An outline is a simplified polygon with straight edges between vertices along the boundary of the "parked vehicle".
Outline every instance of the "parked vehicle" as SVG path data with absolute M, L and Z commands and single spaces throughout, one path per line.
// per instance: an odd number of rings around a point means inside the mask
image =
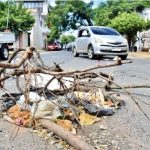
M 10 32 L 0 32 L 0 59 L 5 60 L 7 60 L 9 56 L 9 45 L 13 45 L 15 41 L 15 34 Z
M 129 49 L 127 40 L 118 32 L 115 29 L 107 27 L 99 26 L 84 26 L 86 27 L 81 27 L 78 31 L 78 35 L 74 43 L 73 54 L 75 57 L 82 53 L 83 54 L 88 54 L 88 56 L 91 60 L 92 59 L 97 55 L 103 56 L 107 55 L 118 56 L 122 58 L 122 59 L 126 59 L 128 54 Z
M 50 43 L 52 44 L 48 44 L 47 49 L 49 51 L 57 50 L 61 50 L 61 45 L 57 43 Z
M 71 50 L 72 51 L 74 46 L 74 42 L 69 42 L 66 46 L 67 51 Z
M 135 43 L 134 44 L 134 51 L 150 51 L 150 32 L 148 29 L 147 31 L 139 32 L 137 32 L 137 38 Z

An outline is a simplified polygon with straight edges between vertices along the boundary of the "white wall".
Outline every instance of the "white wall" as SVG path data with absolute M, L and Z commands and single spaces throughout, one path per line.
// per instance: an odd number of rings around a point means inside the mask
M 37 49 L 44 49 L 45 47 L 45 40 L 47 40 L 47 35 L 49 31 L 49 30 L 45 25 L 45 21 L 41 15 L 40 12 L 37 11 L 37 12 L 33 14 L 33 15 L 35 19 L 35 23 L 31 31 L 30 40 L 31 38 L 31 46 L 33 46 Z
M 45 27 L 46 22 L 45 20 L 48 14 L 48 5 L 47 1 L 44 1 L 42 6 L 43 6 L 43 12 L 40 12 L 42 11 L 38 9 L 34 9 L 30 7 L 29 3 L 28 2 L 28 6 L 25 6 L 31 8 L 30 10 L 35 19 L 35 22 L 31 30 L 32 31 L 27 31 L 31 33 L 30 36 L 30 46 L 32 46 L 36 48 L 37 49 L 41 49 L 45 48 L 45 41 L 47 40 L 47 36 L 49 32 L 49 30 L 46 25 Z M 22 33 L 24 34 L 22 34 L 17 38 L 16 45 L 17 48 L 24 48 L 28 47 L 28 33 L 24 32 Z M 31 1 L 31 3 L 36 3 L 36 1 Z
M 141 14 L 144 19 L 146 20 L 150 20 L 150 8 L 145 8 Z

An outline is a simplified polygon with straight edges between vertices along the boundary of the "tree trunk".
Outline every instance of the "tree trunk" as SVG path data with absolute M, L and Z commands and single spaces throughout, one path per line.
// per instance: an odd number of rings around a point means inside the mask
M 48 120 L 44 119 L 41 119 L 39 120 L 42 125 L 56 134 L 60 137 L 67 141 L 68 143 L 78 150 L 94 150 L 96 149 L 92 146 L 83 141 L 82 139 L 73 134 L 69 131 L 54 123 Z
M 129 34 L 127 37 L 127 39 L 129 47 L 129 51 L 132 51 L 132 38 Z

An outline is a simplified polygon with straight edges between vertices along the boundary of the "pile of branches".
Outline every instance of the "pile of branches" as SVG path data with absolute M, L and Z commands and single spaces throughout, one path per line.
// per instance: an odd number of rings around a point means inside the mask
M 54 65 L 49 67 L 45 65 L 36 49 L 34 47 L 30 47 L 25 50 L 19 49 L 14 52 L 9 59 L 7 63 L 0 63 L 0 86 L 5 92 L 5 81 L 10 78 L 15 78 L 17 88 L 20 92 L 25 97 L 26 103 L 28 103 L 30 91 L 36 91 L 39 95 L 43 95 L 47 99 L 49 95 L 56 97 L 60 95 L 65 95 L 67 99 L 68 104 L 73 113 L 75 120 L 80 124 L 76 115 L 74 111 L 74 106 L 70 102 L 67 93 L 77 91 L 88 92 L 92 89 L 93 90 L 101 89 L 101 100 L 107 98 L 111 99 L 113 102 L 117 100 L 107 92 L 113 88 L 120 88 L 124 90 L 129 95 L 132 97 L 134 102 L 138 105 L 138 104 L 135 100 L 131 95 L 131 94 L 126 91 L 125 88 L 117 84 L 113 80 L 113 76 L 102 72 L 97 73 L 93 71 L 96 69 L 109 67 L 116 66 L 133 62 L 131 61 L 126 61 L 122 62 L 119 56 L 116 61 L 113 63 L 105 65 L 98 65 L 87 69 L 81 70 L 65 71 L 61 68 L 59 64 L 54 63 Z M 53 122 L 45 119 L 37 118 L 43 126 L 49 129 L 59 136 L 65 140 L 70 144 L 77 149 L 86 150 L 90 150 L 95 149 L 94 147 L 81 140 L 76 136 L 72 134 L 68 131 L 61 128 L 60 126 Z M 53 76 L 49 79 L 47 79 L 47 83 L 42 87 L 32 86 L 31 81 L 31 76 L 35 75 L 38 73 Z M 55 79 L 60 84 L 60 89 L 52 90 L 48 88 Z M 68 81 L 71 82 L 71 86 L 67 87 L 64 81 L 64 78 L 68 79 L 69 78 L 74 79 Z M 93 83 L 92 80 L 96 78 L 99 78 L 106 82 L 98 82 L 98 84 Z M 61 107 L 61 105 L 56 104 L 56 107 Z M 16 58 L 19 54 L 19 59 L 17 60 Z M 33 116 L 32 121 L 36 120 Z M 35 81 L 34 80 L 36 86 L 36 79 Z M 12 96 L 11 93 L 8 94 Z M 82 104 L 83 106 L 83 101 Z M 145 115 L 147 118 L 146 114 Z

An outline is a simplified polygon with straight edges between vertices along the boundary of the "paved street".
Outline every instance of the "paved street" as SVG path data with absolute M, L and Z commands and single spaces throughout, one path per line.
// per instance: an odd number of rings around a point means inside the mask
M 127 60 L 133 60 L 133 63 L 129 64 L 125 64 L 125 65 L 108 68 L 103 68 L 99 70 L 108 73 L 112 73 L 114 76 L 116 82 L 117 80 L 117 83 L 134 83 L 138 84 L 143 83 L 148 83 L 149 80 L 150 82 L 149 73 L 150 75 L 150 70 L 148 69 L 150 66 L 150 59 L 143 59 L 132 57 L 127 58 Z M 60 66 L 65 70 L 72 70 L 85 69 L 90 67 L 95 66 L 99 64 L 107 64 L 112 63 L 115 61 L 112 59 L 107 59 L 105 58 L 101 59 L 89 60 L 87 56 L 86 55 L 82 55 L 79 57 L 73 57 L 71 51 L 51 51 L 53 52 L 48 52 L 42 53 L 42 57 L 45 63 L 49 66 L 51 66 L 53 62 L 62 63 Z
M 85 127 L 85 133 L 88 135 L 94 131 L 96 137 L 101 145 L 106 145 L 108 149 L 114 150 L 115 148 L 123 150 L 131 149 L 132 150 L 145 150 L 150 149 L 150 121 L 145 117 L 141 111 L 133 101 L 127 94 L 122 93 L 120 96 L 121 99 L 125 101 L 125 107 L 117 111 L 113 116 L 109 117 L 105 117 L 99 122 L 90 127 Z M 107 68 L 99 69 L 101 71 L 106 73 L 110 73 L 114 75 L 115 82 L 121 85 L 128 84 L 150 84 L 150 77 L 149 79 L 150 71 L 150 59 L 146 59 L 131 57 L 129 57 L 128 60 L 133 60 L 133 63 L 129 64 Z M 52 62 L 61 63 L 63 64 L 59 65 L 65 70 L 75 70 L 88 68 L 100 64 L 107 64 L 115 62 L 113 59 L 101 59 L 89 60 L 87 56 L 83 56 L 74 58 L 70 51 L 54 51 L 52 52 L 45 52 L 41 53 L 44 61 L 48 66 L 52 66 Z M 130 92 L 141 100 L 137 100 L 140 106 L 149 117 L 150 115 L 150 111 L 149 107 L 150 103 L 150 89 L 146 88 L 142 88 L 138 89 L 132 89 L 128 90 Z M 108 130 L 102 130 L 98 127 L 101 125 L 106 126 Z M 10 87 L 10 85 L 14 88 L 12 85 L 12 79 L 11 82 L 7 83 L 7 86 Z

